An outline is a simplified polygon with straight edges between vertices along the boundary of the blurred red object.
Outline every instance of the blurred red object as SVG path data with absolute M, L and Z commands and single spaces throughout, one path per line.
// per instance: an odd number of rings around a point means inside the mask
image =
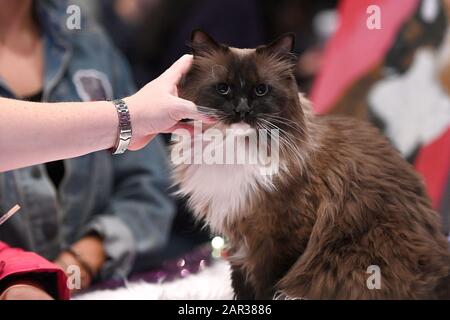
M 314 103 L 315 113 L 322 114 L 330 112 L 338 101 L 345 95 L 349 88 L 353 87 L 366 74 L 381 64 L 396 40 L 397 34 L 404 23 L 417 12 L 420 0 L 404 0 L 400 1 L 384 0 L 342 0 L 339 7 L 339 19 L 340 23 L 336 32 L 327 44 L 324 54 L 322 65 L 311 92 L 311 98 Z M 435 209 L 448 210 L 444 204 L 444 193 L 450 182 L 450 127 L 432 140 L 421 145 L 414 163 L 416 168 L 423 176 L 426 184 L 428 193 Z M 381 29 L 368 29 L 367 21 L 373 13 L 367 10 L 372 5 L 379 6 Z
M 399 1 L 385 0 L 341 0 L 339 7 L 339 27 L 328 43 L 325 50 L 322 67 L 312 89 L 311 96 L 316 113 L 322 114 L 327 112 L 344 91 L 371 68 L 381 61 L 391 46 L 402 23 L 413 14 L 419 2 L 418 0 L 403 0 Z M 366 11 L 370 5 L 377 5 L 380 9 L 381 29 L 368 29 L 366 20 L 372 15 Z

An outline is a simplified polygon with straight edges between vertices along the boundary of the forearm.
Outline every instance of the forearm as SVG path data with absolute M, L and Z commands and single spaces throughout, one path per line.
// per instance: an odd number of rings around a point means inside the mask
M 89 102 L 37 103 L 0 98 L 0 172 L 55 160 L 76 157 L 115 146 L 119 124 L 117 112 L 113 104 L 109 102 Z M 176 85 L 192 64 L 192 56 L 185 55 L 175 63 L 159 77 L 148 84 L 135 94 L 124 99 L 129 108 L 133 132 L 129 147 L 130 150 L 140 150 L 151 141 L 156 134 L 163 132 L 172 132 L 178 128 L 184 128 L 188 125 L 179 122 L 183 119 L 199 120 L 209 122 L 216 122 L 207 116 L 198 112 L 194 103 L 177 97 Z
M 99 102 L 85 103 L 75 102 L 53 103 L 38 103 L 19 101 L 0 97 L 0 115 L 2 119 L 0 127 L 0 172 L 59 159 L 71 158 L 100 150 L 111 148 L 116 144 L 118 126 L 118 117 L 114 105 L 110 102 Z

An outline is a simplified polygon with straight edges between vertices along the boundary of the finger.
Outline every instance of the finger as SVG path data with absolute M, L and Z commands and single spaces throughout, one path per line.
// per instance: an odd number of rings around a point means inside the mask
M 170 128 L 164 131 L 164 133 L 172 133 L 178 130 L 186 130 L 186 132 L 188 132 L 190 136 L 193 136 L 194 134 L 194 127 L 192 124 L 186 123 L 178 123 L 176 124 Z
M 186 55 L 188 54 L 184 55 L 179 59 L 168 69 L 163 73 L 163 77 L 167 78 L 169 81 L 173 82 L 174 85 L 177 85 L 180 80 L 189 70 L 191 66 L 193 61 L 193 56 L 191 55 Z
M 201 108 L 191 101 L 181 98 L 175 98 L 173 103 L 177 107 L 177 111 L 184 117 L 181 119 L 186 119 L 185 116 L 189 115 L 193 115 L 196 117 L 194 118 L 186 118 L 188 119 L 199 120 L 203 120 L 209 123 L 215 123 L 218 121 L 213 116 L 209 115 L 202 111 L 201 112 Z
M 205 114 L 200 112 L 197 108 L 196 105 L 189 101 L 181 99 L 177 99 L 177 115 L 179 119 L 177 120 L 186 119 L 199 120 L 206 123 L 213 123 L 217 122 L 217 120 Z
M 218 122 L 218 120 L 214 115 L 213 113 L 212 115 L 210 111 L 208 115 L 208 108 L 200 106 L 196 106 L 197 111 L 206 116 L 208 118 L 204 120 L 206 121 L 205 122 L 210 124 L 214 124 L 214 123 Z
M 153 138 L 157 136 L 157 134 L 150 134 L 138 140 L 140 141 L 132 141 L 128 149 L 132 151 L 136 151 L 141 149 L 147 145 Z

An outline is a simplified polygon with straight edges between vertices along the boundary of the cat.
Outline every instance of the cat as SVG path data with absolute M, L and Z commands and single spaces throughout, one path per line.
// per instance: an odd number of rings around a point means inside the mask
M 232 164 L 178 163 L 174 165 L 174 177 L 181 195 L 185 196 L 197 219 L 209 225 L 213 232 L 224 235 L 228 241 L 232 285 L 237 299 L 266 299 L 281 298 L 306 299 L 450 299 L 450 256 L 447 240 L 440 230 L 439 216 L 431 207 L 421 178 L 380 133 L 368 123 L 346 117 L 313 115 L 310 101 L 299 94 L 294 75 L 295 61 L 292 52 L 295 40 L 293 34 L 285 34 L 270 44 L 251 49 L 240 49 L 220 44 L 202 30 L 193 30 L 190 44 L 194 57 L 193 65 L 177 88 L 180 97 L 194 101 L 206 115 L 217 117 L 219 130 L 241 126 L 254 131 L 264 128 L 279 130 L 279 170 L 272 175 L 264 175 L 257 170 L 260 164 Z M 187 147 L 192 149 L 192 144 L 178 140 L 172 148 Z

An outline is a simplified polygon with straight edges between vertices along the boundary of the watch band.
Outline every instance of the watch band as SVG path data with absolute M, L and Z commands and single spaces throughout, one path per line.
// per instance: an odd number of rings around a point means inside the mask
M 128 148 L 131 141 L 132 133 L 131 119 L 128 107 L 125 102 L 121 99 L 117 99 L 112 101 L 116 108 L 118 113 L 119 121 L 119 126 L 117 142 L 113 152 L 114 155 L 123 154 Z
M 78 252 L 73 249 L 69 247 L 64 250 L 64 252 L 66 252 L 73 256 L 73 257 L 86 272 L 92 280 L 95 279 L 95 273 L 91 266 L 84 260 Z

